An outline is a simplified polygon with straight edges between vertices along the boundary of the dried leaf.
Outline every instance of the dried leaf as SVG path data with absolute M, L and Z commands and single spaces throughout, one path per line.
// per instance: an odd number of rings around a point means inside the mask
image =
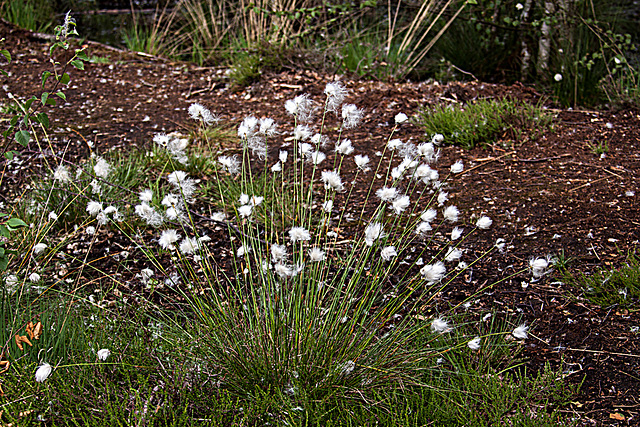
M 610 420 L 611 419 L 623 421 L 625 420 L 625 416 L 623 414 L 617 413 L 612 413 L 610 414 L 609 415 Z
M 33 339 L 34 337 L 33 331 L 34 325 L 32 321 L 29 321 L 26 326 L 26 332 L 30 339 Z
M 21 351 L 25 350 L 24 349 L 21 343 L 25 343 L 29 345 L 29 346 L 33 346 L 29 339 L 28 340 L 27 336 L 23 336 L 16 334 L 15 337 L 16 344 Z
M 33 330 L 34 338 L 38 341 L 43 332 L 43 326 L 41 322 L 37 322 Z

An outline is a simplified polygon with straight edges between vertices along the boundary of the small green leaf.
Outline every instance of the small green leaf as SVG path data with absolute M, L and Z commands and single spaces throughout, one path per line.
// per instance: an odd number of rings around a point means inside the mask
M 477 2 L 477 0 L 467 0 L 467 4 L 475 5 L 479 4 Z
M 40 124 L 41 123 L 45 128 L 49 128 L 50 124 L 49 119 L 46 113 L 42 112 L 37 114 L 37 118 Z
M 0 236 L 2 236 L 8 238 L 10 237 L 10 233 L 8 228 L 5 226 L 0 224 Z
M 18 218 L 12 217 L 14 218 L 10 218 L 7 222 L 7 225 L 14 228 L 27 227 L 28 225 L 22 220 Z
M 4 154 L 7 159 L 11 161 L 12 159 L 13 161 L 14 153 L 11 151 L 9 151 Z
M 2 49 L 1 51 L 0 49 L 0 54 L 4 56 L 10 64 L 11 60 L 11 56 L 7 49 Z
M 62 91 L 58 91 L 55 95 L 62 99 L 66 101 L 66 96 Z
M 70 79 L 70 77 L 68 73 L 64 73 L 60 78 L 60 83 L 66 85 L 69 83 Z
M 47 105 L 55 106 L 56 104 L 56 100 L 53 98 L 48 98 L 46 102 Z
M 42 75 L 42 87 L 43 89 L 47 80 L 52 74 L 52 73 L 48 71 L 44 71 Z
M 34 96 L 33 96 L 25 102 L 25 110 L 29 110 L 32 104 L 37 98 Z
M 46 105 L 49 94 L 48 92 L 43 92 L 41 96 L 41 99 L 42 105 Z
M 89 61 L 89 58 L 86 53 L 84 49 L 77 49 L 76 51 L 76 55 L 78 59 L 85 61 Z
M 77 59 L 72 61 L 71 60 L 71 65 L 77 69 L 82 70 L 84 70 L 84 64 L 81 60 Z
M 30 135 L 28 131 L 24 130 L 16 132 L 15 137 L 16 142 L 20 144 L 25 147 L 27 146 L 30 140 Z

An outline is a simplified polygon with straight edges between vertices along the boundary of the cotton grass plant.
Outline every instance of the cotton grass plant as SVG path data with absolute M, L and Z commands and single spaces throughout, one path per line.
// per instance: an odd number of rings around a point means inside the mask
M 407 116 L 399 113 L 377 164 L 371 164 L 347 138 L 350 130 L 357 127 L 365 112 L 344 102 L 347 91 L 340 82 L 328 83 L 322 104 L 302 94 L 284 105 L 293 120 L 293 129 L 286 131 L 269 118 L 245 117 L 238 129 L 240 151 L 219 155 L 215 183 L 220 210 L 205 218 L 226 230 L 227 248 L 213 252 L 207 247 L 211 238 L 196 231 L 198 183 L 185 172 L 175 171 L 166 177 L 173 190 L 158 207 L 159 194 L 143 194 L 135 210 L 144 221 L 157 228 L 157 241 L 144 244 L 151 265 L 167 278 L 167 283 L 188 302 L 190 309 L 164 320 L 177 326 L 197 344 L 198 358 L 203 358 L 220 387 L 243 399 L 255 400 L 264 395 L 278 396 L 294 405 L 324 401 L 359 401 L 394 388 L 421 385 L 421 372 L 453 348 L 434 345 L 442 335 L 457 329 L 450 310 L 433 317 L 434 298 L 478 259 L 466 259 L 463 245 L 473 234 L 493 225 L 487 215 L 463 221 L 463 214 L 448 199 L 447 187 L 465 167 L 459 161 L 439 172 L 436 168 L 442 136 L 417 146 L 393 138 L 398 128 L 407 121 Z M 487 337 L 479 332 L 461 337 L 454 347 L 481 352 Z M 522 330 L 505 340 L 511 331 L 490 331 L 491 336 L 501 336 L 504 346 L 526 337 Z M 357 185 L 368 189 L 364 200 L 354 192 Z M 167 136 L 160 135 L 153 140 L 168 148 Z M 417 339 L 427 336 L 429 345 L 416 346 Z M 194 117 L 206 128 L 205 112 Z

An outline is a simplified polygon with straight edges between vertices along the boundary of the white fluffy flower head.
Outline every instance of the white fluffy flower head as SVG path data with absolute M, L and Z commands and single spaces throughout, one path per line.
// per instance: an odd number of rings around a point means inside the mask
M 342 191 L 344 187 L 343 186 L 341 179 L 337 171 L 323 171 L 321 175 L 322 180 L 326 189 L 332 189 L 336 191 Z
M 448 332 L 452 329 L 451 328 L 448 321 L 441 317 L 437 317 L 439 318 L 434 319 L 431 324 L 431 330 L 436 333 L 441 333 Z
M 104 361 L 106 361 L 109 356 L 111 355 L 111 351 L 109 349 L 103 348 L 96 353 L 99 360 Z
M 167 249 L 174 250 L 174 244 L 179 240 L 180 236 L 177 231 L 173 229 L 169 229 L 162 232 L 158 242 L 163 249 Z
M 487 229 L 491 226 L 493 221 L 487 216 L 483 216 L 476 221 L 476 226 L 480 229 Z
M 46 363 L 44 363 L 36 370 L 35 377 L 36 382 L 44 382 L 50 375 L 52 371 L 52 368 L 50 364 Z
M 366 245 L 371 246 L 374 244 L 375 240 L 379 239 L 384 237 L 383 227 L 380 222 L 375 222 L 368 225 L 365 230 L 365 241 Z
M 395 117 L 395 122 L 396 124 L 400 124 L 406 122 L 408 119 L 407 115 L 403 113 L 398 113 Z
M 293 242 L 300 241 L 307 241 L 311 239 L 310 232 L 303 227 L 293 227 L 289 230 L 289 234 L 290 238 Z

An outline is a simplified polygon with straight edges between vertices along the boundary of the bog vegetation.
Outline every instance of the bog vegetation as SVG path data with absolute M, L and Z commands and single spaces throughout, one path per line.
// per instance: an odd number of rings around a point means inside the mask
M 557 409 L 576 391 L 564 385 L 561 373 L 547 367 L 530 374 L 519 356 L 523 343 L 535 338 L 535 327 L 514 316 L 466 313 L 484 287 L 459 304 L 437 303 L 437 295 L 483 257 L 506 246 L 500 238 L 475 258 L 465 251 L 466 244 L 493 225 L 488 215 L 463 213 L 447 197 L 465 167 L 461 161 L 441 166 L 438 161 L 448 137 L 436 132 L 418 145 L 395 138 L 398 127 L 410 125 L 408 116 L 400 112 L 376 158 L 357 153 L 349 137 L 364 116 L 360 107 L 344 102 L 348 89 L 339 81 L 326 82 L 323 100 L 301 95 L 283 103 L 291 120 L 279 124 L 269 118 L 245 117 L 232 136 L 220 130 L 215 112 L 200 104 L 190 105 L 187 119 L 197 128 L 190 134 L 158 133 L 145 151 L 107 152 L 92 146 L 91 157 L 70 163 L 50 148 L 48 106 L 64 101 L 70 66 L 82 70 L 88 55 L 68 42 L 76 33 L 74 19 L 67 13 L 51 48 L 52 58 L 69 58 L 42 74 L 42 96 L 25 99 L 11 98 L 3 153 L 9 162 L 23 146 L 37 147 L 43 155 L 42 170 L 12 208 L 4 207 L 1 219 L 0 358 L 1 422 L 17 425 L 41 421 L 55 425 L 417 425 L 481 425 L 508 421 L 517 425 L 559 425 L 573 422 Z M 543 279 L 552 267 L 552 259 L 533 254 L 529 265 L 512 275 L 534 281 Z M 220 136 L 237 140 L 237 146 L 222 152 L 217 149 Z

